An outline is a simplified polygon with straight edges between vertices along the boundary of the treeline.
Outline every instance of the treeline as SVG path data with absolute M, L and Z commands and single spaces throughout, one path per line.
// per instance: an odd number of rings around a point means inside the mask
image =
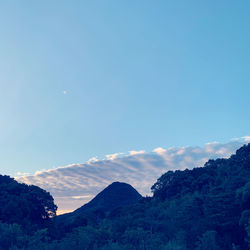
M 53 198 L 46 192 L 38 192 L 33 197 L 46 197 L 50 208 L 46 206 L 47 216 L 39 211 L 39 223 L 31 215 L 24 217 L 25 221 L 15 219 L 15 208 L 8 214 L 9 219 L 2 220 L 7 214 L 7 210 L 0 209 L 1 222 L 0 229 L 0 249 L 64 249 L 104 249 L 169 250 L 183 250 L 187 249 L 204 250 L 214 250 L 218 249 L 227 250 L 241 250 L 250 249 L 250 144 L 239 149 L 228 159 L 209 160 L 204 167 L 181 171 L 170 171 L 161 176 L 152 187 L 153 197 L 144 197 L 133 205 L 118 207 L 111 211 L 105 212 L 100 207 L 84 213 L 78 213 L 76 217 L 64 220 L 65 224 L 59 223 L 60 218 L 52 218 L 56 209 L 53 205 Z M 10 202 L 9 190 L 4 197 L 0 194 L 1 206 L 5 207 L 7 200 Z M 29 220 L 33 220 L 35 227 Z M 6 198 L 6 203 L 2 202 Z M 20 198 L 25 200 L 27 197 Z

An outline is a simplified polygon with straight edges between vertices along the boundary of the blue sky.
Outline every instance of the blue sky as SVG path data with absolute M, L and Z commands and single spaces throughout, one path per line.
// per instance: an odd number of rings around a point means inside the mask
M 249 111 L 250 107 L 250 34 L 249 30 L 250 18 L 250 1 L 118 1 L 1 1 L 0 7 L 0 173 L 14 175 L 18 172 L 27 172 L 32 173 L 38 170 L 86 161 L 93 156 L 103 157 L 108 154 L 133 150 L 142 150 L 151 151 L 157 147 L 176 147 L 190 145 L 201 145 L 210 141 L 226 142 L 232 138 L 249 135 L 250 121 Z

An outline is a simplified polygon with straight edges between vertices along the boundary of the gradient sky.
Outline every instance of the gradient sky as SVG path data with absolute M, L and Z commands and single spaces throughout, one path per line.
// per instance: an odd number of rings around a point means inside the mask
M 157 147 L 167 147 L 193 145 L 201 145 L 210 141 L 224 142 L 236 137 L 249 135 L 250 121 L 250 1 L 191 1 L 137 1 L 133 0 L 127 1 L 116 0 L 112 1 L 0 1 L 0 169 L 0 173 L 15 176 L 17 172 L 33 173 L 38 170 L 74 163 L 83 162 L 94 156 L 103 157 L 107 154 L 132 150 L 143 150 L 150 151 Z

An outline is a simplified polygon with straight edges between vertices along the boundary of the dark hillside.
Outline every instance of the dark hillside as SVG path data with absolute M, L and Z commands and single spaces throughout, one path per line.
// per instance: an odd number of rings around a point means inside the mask
M 89 210 L 100 210 L 104 212 L 107 212 L 113 210 L 118 207 L 131 205 L 137 202 L 142 196 L 130 185 L 126 183 L 116 182 L 114 182 L 107 187 L 88 203 L 75 211 L 74 213 L 78 214 Z
M 118 207 L 127 206 L 134 204 L 142 197 L 132 186 L 126 183 L 115 182 L 111 184 L 98 194 L 89 202 L 73 212 L 58 216 L 55 219 L 56 223 L 58 224 L 62 231 L 70 231 L 70 228 L 73 228 L 77 226 L 82 226 L 87 225 L 89 221 L 96 222 L 103 218 L 110 212 Z

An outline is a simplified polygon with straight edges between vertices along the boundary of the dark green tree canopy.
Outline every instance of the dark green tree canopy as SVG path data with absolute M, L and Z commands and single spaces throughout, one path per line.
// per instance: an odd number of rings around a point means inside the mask
M 181 196 L 185 194 L 192 193 L 196 191 L 202 194 L 206 194 L 211 187 L 215 188 L 227 189 L 228 191 L 237 189 L 246 185 L 243 191 L 242 198 L 245 203 L 249 201 L 247 191 L 248 183 L 250 179 L 250 144 L 244 146 L 237 150 L 235 155 L 233 155 L 228 159 L 223 159 L 209 160 L 203 167 L 197 168 L 190 170 L 187 169 L 183 171 L 178 170 L 174 172 L 170 171 L 162 175 L 152 187 L 151 189 L 155 197 L 163 200 Z
M 0 221 L 8 223 L 16 223 L 24 226 L 28 224 L 34 224 L 38 225 L 42 224 L 50 218 L 54 217 L 56 214 L 57 207 L 54 203 L 53 197 L 49 193 L 42 189 L 36 186 L 19 183 L 12 178 L 8 176 L 4 176 L 0 175 Z

